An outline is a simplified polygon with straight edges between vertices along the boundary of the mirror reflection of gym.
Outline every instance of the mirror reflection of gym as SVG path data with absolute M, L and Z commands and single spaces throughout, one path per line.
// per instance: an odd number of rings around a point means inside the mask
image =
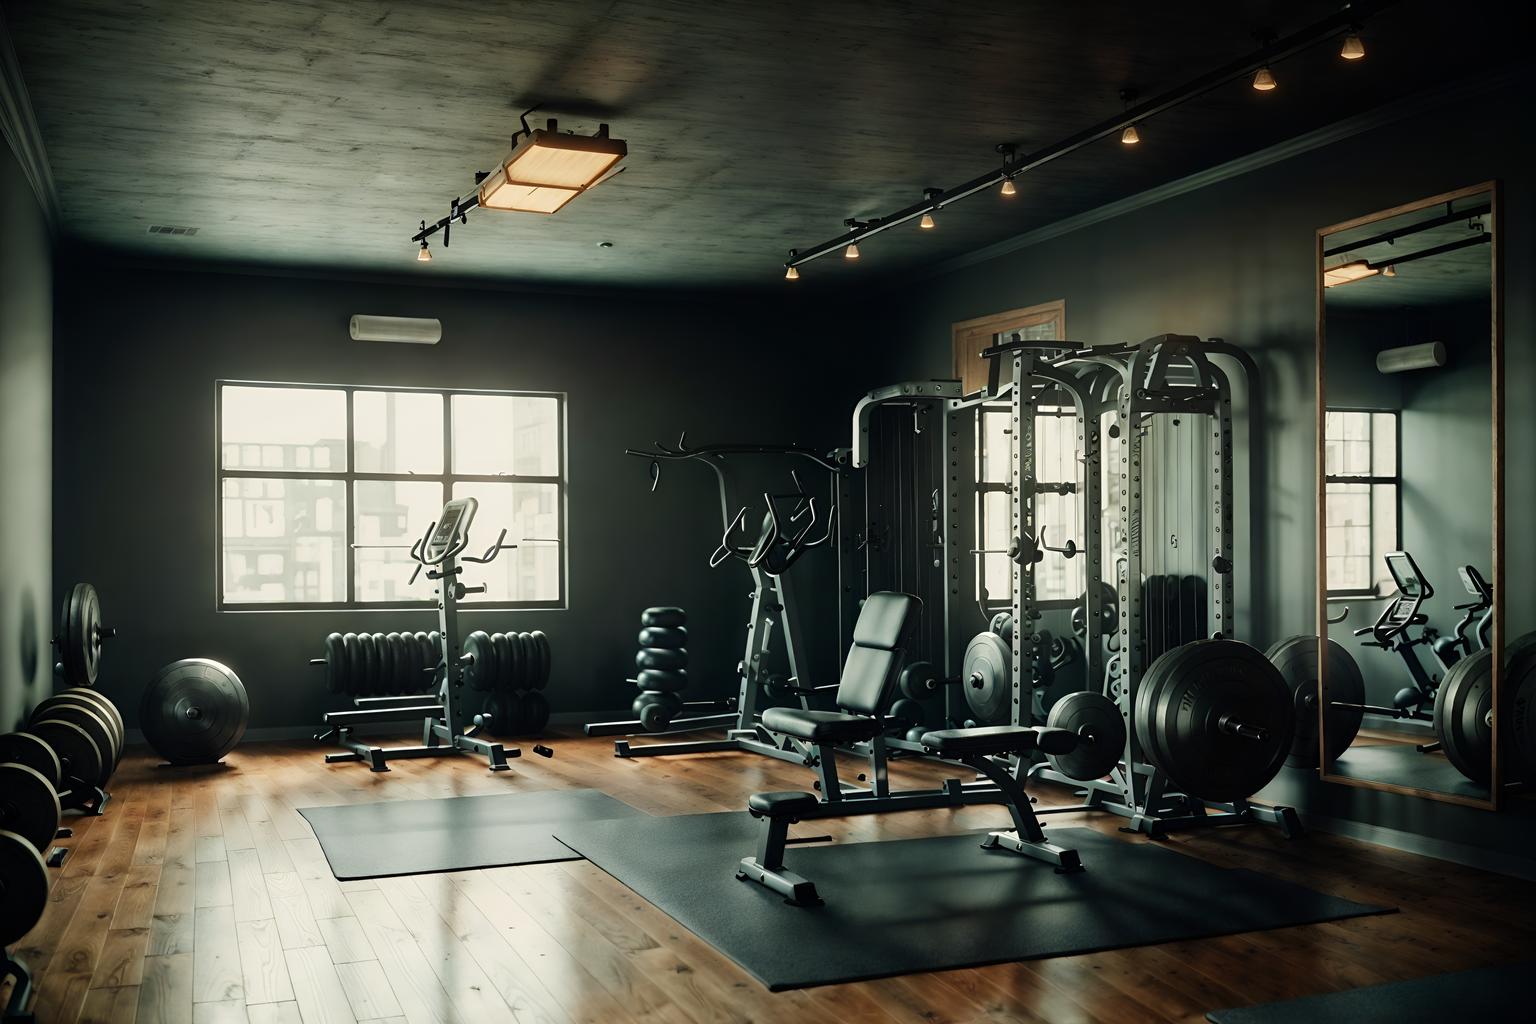
M 1321 656 L 1320 766 L 1326 780 L 1490 807 L 1496 806 L 1495 669 L 1499 649 L 1496 526 L 1501 492 L 1497 462 L 1497 187 L 1488 183 L 1373 214 L 1319 231 L 1319 332 L 1320 598 L 1329 642 Z

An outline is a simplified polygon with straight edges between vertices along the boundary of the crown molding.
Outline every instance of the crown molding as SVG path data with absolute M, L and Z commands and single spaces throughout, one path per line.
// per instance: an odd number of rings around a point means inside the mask
M 57 190 L 29 95 L 4 17 L 0 11 L 0 133 L 16 158 L 50 225 L 57 226 L 59 210 Z

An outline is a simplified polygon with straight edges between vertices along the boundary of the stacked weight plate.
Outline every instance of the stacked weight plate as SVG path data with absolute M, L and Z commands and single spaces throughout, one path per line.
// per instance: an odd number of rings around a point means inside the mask
M 640 693 L 631 706 L 633 711 L 646 731 L 662 731 L 684 707 L 680 692 L 687 686 L 686 614 L 683 609 L 675 607 L 651 607 L 642 612 L 636 660 L 638 672 L 635 681 Z
M 549 722 L 550 706 L 543 692 L 551 675 L 552 655 L 549 639 L 541 630 L 529 632 L 489 633 L 477 631 L 466 638 L 465 653 L 472 655 L 472 661 L 466 668 L 466 680 L 472 688 L 488 692 L 483 712 L 490 716 L 490 731 L 497 736 L 525 736 L 540 733 Z
M 328 689 L 332 692 L 357 697 L 388 696 L 424 693 L 434 688 L 436 676 L 435 671 L 440 662 L 440 636 L 436 631 L 409 633 L 331 633 L 325 639 L 323 664 Z
M 24 732 L 0 738 L 0 753 L 31 748 L 33 738 L 47 745 L 59 761 L 56 777 L 51 779 L 65 807 L 84 807 L 94 800 L 98 789 L 104 792 L 122 757 L 125 740 L 123 719 L 114 704 L 98 691 L 84 686 L 68 688 L 45 699 L 34 709 Z M 26 760 L 35 768 L 43 768 L 39 760 Z

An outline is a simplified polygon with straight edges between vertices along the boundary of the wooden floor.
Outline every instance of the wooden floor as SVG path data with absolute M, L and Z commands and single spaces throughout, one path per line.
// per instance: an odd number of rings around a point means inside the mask
M 114 798 L 102 818 L 71 818 L 76 832 L 43 921 L 17 947 L 37 979 L 37 1021 L 244 1022 L 460 1021 L 493 1022 L 750 1022 L 1194 1021 L 1208 1010 L 1528 958 L 1536 944 L 1536 885 L 1322 834 L 1289 841 L 1262 827 L 1180 836 L 1171 842 L 1217 864 L 1255 869 L 1348 898 L 1400 906 L 1402 913 L 1228 937 L 771 994 L 721 955 L 592 865 L 584 861 L 347 883 L 336 882 L 297 807 L 344 802 L 592 786 L 654 814 L 740 809 L 749 791 L 807 787 L 806 770 L 745 754 L 619 761 L 606 740 L 555 739 L 555 758 L 524 757 L 495 777 L 470 758 L 398 762 L 394 772 L 375 776 L 359 765 L 324 765 L 318 747 L 297 743 L 244 745 L 221 772 L 156 769 L 148 755 L 130 753 L 113 783 Z M 818 830 L 856 839 L 896 838 L 1003 823 L 998 807 L 976 807 L 817 823 Z M 926 766 L 902 766 L 895 775 L 910 782 L 934 773 Z M 1114 832 L 1116 819 L 1057 818 Z M 1043 804 L 1068 796 L 1043 786 Z

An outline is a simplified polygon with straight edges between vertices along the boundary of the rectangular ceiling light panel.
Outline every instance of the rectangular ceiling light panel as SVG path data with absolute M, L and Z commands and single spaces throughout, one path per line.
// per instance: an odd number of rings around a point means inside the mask
M 553 133 L 542 129 L 536 129 L 520 138 L 512 153 L 498 170 L 482 183 L 479 194 L 480 205 L 485 208 L 552 214 L 600 179 L 628 154 L 624 140 Z
M 1372 267 L 1365 261 L 1359 260 L 1324 269 L 1324 287 L 1329 288 L 1375 276 L 1380 273 L 1380 269 Z

